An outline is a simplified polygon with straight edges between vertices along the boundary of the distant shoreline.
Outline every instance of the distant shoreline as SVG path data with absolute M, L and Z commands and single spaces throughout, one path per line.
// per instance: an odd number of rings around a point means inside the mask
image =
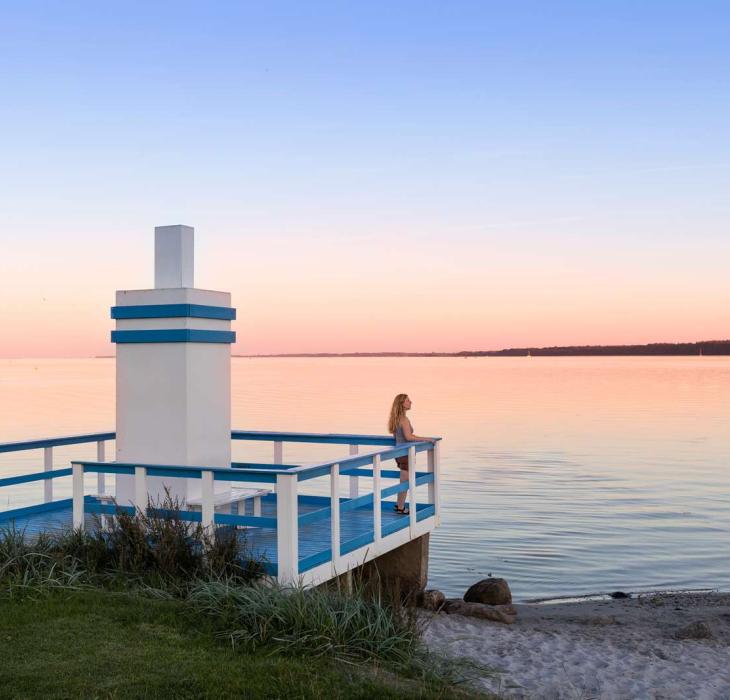
M 677 356 L 730 355 L 730 340 L 714 340 L 691 343 L 656 343 L 640 345 L 571 346 L 535 347 L 512 348 L 497 350 L 446 352 L 364 352 L 342 353 L 290 353 L 268 354 L 237 354 L 232 357 L 247 358 L 371 358 L 386 357 L 454 357 L 459 358 L 482 357 L 597 356 Z

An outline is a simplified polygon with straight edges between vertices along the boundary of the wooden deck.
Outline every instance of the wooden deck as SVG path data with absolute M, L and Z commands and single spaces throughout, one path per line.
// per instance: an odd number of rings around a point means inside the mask
M 13 526 L 32 539 L 42 533 L 56 534 L 72 528 L 72 502 L 68 499 L 45 505 L 46 510 L 9 519 L 0 519 L 0 526 Z M 332 561 L 331 532 L 331 519 L 327 517 L 299 526 L 299 573 L 303 574 L 318 566 Z M 340 519 L 340 557 L 374 542 L 373 511 L 372 504 L 341 512 Z M 267 570 L 273 577 L 278 574 L 277 529 L 257 527 L 237 527 L 239 536 L 247 551 L 264 562 Z M 381 501 L 381 538 L 387 538 L 395 533 L 409 528 L 409 517 L 394 512 L 394 501 Z M 300 496 L 298 500 L 298 514 L 301 516 L 328 507 L 330 498 L 313 496 Z M 276 518 L 276 495 L 269 495 L 262 499 L 262 517 Z M 433 504 L 417 504 L 416 515 L 417 523 L 434 516 Z M 98 516 L 87 512 L 85 516 L 85 527 L 90 530 L 98 524 Z M 342 498 L 341 505 L 350 500 Z
M 100 515 L 113 515 L 118 509 L 111 501 L 88 494 L 86 476 L 96 477 L 96 494 L 106 494 L 105 475 L 133 479 L 134 495 L 123 498 L 129 513 L 135 511 L 131 503 L 147 503 L 150 496 L 148 478 L 162 478 L 168 483 L 181 479 L 199 481 L 199 504 L 180 514 L 184 519 L 201 522 L 205 527 L 224 526 L 235 527 L 251 556 L 264 561 L 270 574 L 285 584 L 318 585 L 432 531 L 439 523 L 439 439 L 396 445 L 393 436 L 351 434 L 233 431 L 231 440 L 273 443 L 273 462 L 234 462 L 228 467 L 126 463 L 106 460 L 105 443 L 116 438 L 113 432 L 97 433 L 0 444 L 0 453 L 42 450 L 43 471 L 0 477 L 0 488 L 43 481 L 44 487 L 42 503 L 0 512 L 0 528 L 13 525 L 32 538 L 42 532 L 54 533 L 74 527 L 94 528 Z M 348 446 L 349 455 L 311 464 L 285 464 L 282 445 L 289 442 Z M 256 506 L 250 502 L 243 506 L 220 505 L 216 497 L 215 481 L 267 493 Z M 96 442 L 97 460 L 81 460 L 62 465 L 54 464 L 53 450 L 58 447 Z M 54 480 L 71 477 L 73 498 L 54 500 Z M 393 509 L 395 498 L 403 492 L 409 502 L 420 501 L 409 516 L 397 514 Z M 329 497 L 303 493 L 312 478 L 329 482 Z M 408 481 L 400 481 L 401 473 L 392 462 L 399 457 L 408 457 Z M 416 470 L 418 452 L 425 458 L 425 471 Z M 341 497 L 348 484 L 350 498 Z M 360 447 L 377 448 L 360 454 Z M 321 484 L 312 490 L 322 493 Z

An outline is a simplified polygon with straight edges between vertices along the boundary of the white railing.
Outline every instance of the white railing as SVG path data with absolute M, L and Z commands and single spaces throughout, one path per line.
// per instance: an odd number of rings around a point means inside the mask
M 234 430 L 232 437 L 239 440 L 267 440 L 273 443 L 273 464 L 233 463 L 233 468 L 126 464 L 106 461 L 105 442 L 116 437 L 109 433 L 0 445 L 0 452 L 43 448 L 44 472 L 0 479 L 0 486 L 44 479 L 44 503 L 52 504 L 52 479 L 68 475 L 72 477 L 72 520 L 74 527 L 83 528 L 87 512 L 109 514 L 115 506 L 97 497 L 106 494 L 106 473 L 130 475 L 134 477 L 133 502 L 129 509 L 148 507 L 148 477 L 201 479 L 200 512 L 184 511 L 186 518 L 200 520 L 207 529 L 219 524 L 240 525 L 258 528 L 276 528 L 276 557 L 279 580 L 292 581 L 315 570 L 327 578 L 326 571 L 342 573 L 352 567 L 354 559 L 375 556 L 436 527 L 440 519 L 440 473 L 439 442 L 417 442 L 396 446 L 390 436 L 244 432 Z M 254 501 L 254 515 L 216 512 L 215 480 L 269 484 L 277 492 L 266 497 L 268 517 L 262 516 L 261 500 Z M 284 464 L 284 446 L 286 442 L 330 443 L 348 446 L 349 455 L 330 461 L 306 465 Z M 73 461 L 70 469 L 54 469 L 54 446 L 96 441 L 96 462 Z M 299 537 L 321 537 L 322 528 L 308 528 L 310 524 L 329 519 L 329 536 L 318 544 L 314 555 L 300 556 Z M 382 509 L 382 502 L 404 490 L 409 507 L 409 516 L 402 516 Z M 309 480 L 329 477 L 329 496 L 306 495 L 304 485 Z M 409 465 L 407 480 L 400 482 L 401 471 L 388 466 L 388 462 L 400 456 L 407 456 Z M 97 495 L 86 496 L 84 478 L 88 473 L 97 473 Z M 426 452 L 426 472 L 416 472 L 417 452 Z M 427 494 L 422 503 L 417 503 L 417 487 L 427 485 Z M 371 478 L 372 488 L 362 492 L 362 477 Z M 347 497 L 340 497 L 343 477 L 347 477 Z M 379 446 L 376 450 L 362 454 L 359 449 L 364 445 Z M 355 520 L 347 520 L 350 511 L 363 509 Z

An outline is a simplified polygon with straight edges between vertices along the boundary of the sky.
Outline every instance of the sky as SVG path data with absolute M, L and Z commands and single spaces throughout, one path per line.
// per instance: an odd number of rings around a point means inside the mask
M 109 310 L 116 290 L 153 287 L 153 226 L 182 223 L 196 228 L 196 286 L 230 291 L 238 311 L 236 353 L 391 351 L 457 351 L 522 346 L 687 341 L 730 337 L 730 196 L 730 3 L 650 1 L 312 2 L 3 2 L 0 23 L 0 357 L 66 357 L 111 354 Z

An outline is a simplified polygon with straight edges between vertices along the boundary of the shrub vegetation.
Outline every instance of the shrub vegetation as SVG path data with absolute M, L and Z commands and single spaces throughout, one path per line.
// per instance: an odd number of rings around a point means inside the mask
M 48 695 L 41 679 L 49 674 L 63 680 L 57 697 L 104 693 L 103 686 L 90 693 L 96 676 L 81 671 L 72 679 L 42 662 L 42 654 L 28 657 L 21 653 L 26 642 L 24 619 L 31 607 L 46 615 L 48 653 L 77 654 L 78 648 L 65 642 L 66 632 L 58 617 L 63 610 L 74 611 L 68 624 L 80 640 L 88 636 L 84 652 L 89 669 L 100 663 L 110 643 L 106 635 L 128 635 L 118 666 L 121 670 L 142 652 L 149 660 L 180 656 L 175 665 L 192 663 L 181 677 L 188 677 L 198 666 L 184 658 L 191 645 L 211 657 L 211 670 L 235 655 L 240 669 L 253 665 L 281 677 L 276 665 L 286 666 L 296 679 L 285 689 L 245 697 L 373 697 L 358 691 L 380 685 L 377 694 L 387 697 L 446 697 L 470 695 L 466 690 L 453 690 L 454 684 L 468 678 L 463 665 L 448 663 L 428 652 L 421 640 L 420 620 L 413 609 L 403 606 L 398 596 L 356 586 L 355 590 L 283 588 L 265 577 L 264 562 L 251 555 L 240 535 L 230 528 L 217 528 L 211 535 L 199 524 L 181 520 L 176 502 L 166 502 L 133 515 L 121 511 L 89 530 L 27 538 L 13 527 L 0 532 L 0 615 L 12 645 L 2 653 L 6 664 L 0 674 L 6 680 L 33 676 L 36 690 L 28 695 Z M 158 697 L 161 683 L 175 687 L 179 678 L 163 662 L 163 669 L 146 664 L 145 679 L 139 688 L 124 673 L 116 674 L 121 685 L 108 691 L 115 696 Z M 187 690 L 209 688 L 193 695 L 215 697 L 221 682 L 231 683 L 228 693 L 234 694 L 240 679 L 201 670 Z M 141 635 L 141 619 L 148 620 L 150 636 Z M 93 621 L 83 616 L 84 604 L 94 610 Z M 164 630 L 162 637 L 153 630 L 156 619 Z M 345 695 L 329 686 L 342 682 Z M 342 676 L 347 667 L 347 678 L 358 678 L 359 687 Z M 164 646 L 172 637 L 176 640 L 165 653 Z

